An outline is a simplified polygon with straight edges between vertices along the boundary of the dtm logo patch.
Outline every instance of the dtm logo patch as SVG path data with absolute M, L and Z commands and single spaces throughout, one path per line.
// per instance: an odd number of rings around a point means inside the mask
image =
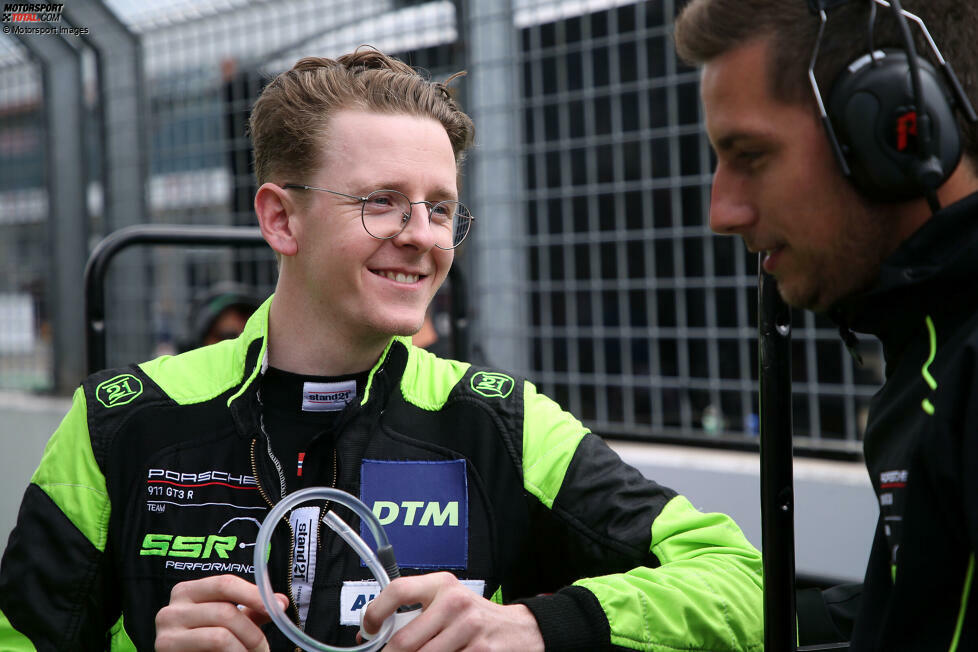
M 140 395 L 143 390 L 142 381 L 130 374 L 121 374 L 101 383 L 96 387 L 96 396 L 100 403 L 107 408 L 128 404 Z
M 467 568 L 468 500 L 466 466 L 465 460 L 435 461 L 403 461 L 363 460 L 361 468 L 361 499 L 380 520 L 395 550 L 399 565 L 414 568 Z M 361 535 L 368 541 L 374 540 L 365 525 L 361 523 Z
M 473 391 L 487 398 L 506 398 L 511 393 L 514 386 L 514 379 L 506 374 L 479 371 L 472 376 L 470 384 Z

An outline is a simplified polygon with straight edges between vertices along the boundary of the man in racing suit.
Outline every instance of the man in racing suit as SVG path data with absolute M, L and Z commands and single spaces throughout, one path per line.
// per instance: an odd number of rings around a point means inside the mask
M 947 59 L 955 64 L 964 90 L 957 94 L 936 69 L 939 59 L 922 39 L 913 54 L 894 14 L 900 4 L 809 2 L 826 11 L 825 34 L 819 32 L 820 15 L 800 0 L 692 0 L 676 23 L 676 43 L 684 59 L 703 65 L 702 96 L 709 136 L 717 151 L 710 219 L 714 231 L 741 236 L 750 250 L 763 253 L 763 268 L 776 278 L 781 296 L 791 305 L 826 313 L 839 324 L 847 344 L 854 344 L 852 330 L 876 335 L 884 345 L 886 382 L 872 400 L 864 438 L 865 459 L 881 510 L 863 587 L 840 587 L 798 595 L 798 632 L 802 645 L 851 639 L 851 650 L 978 650 L 978 590 L 973 585 L 978 538 L 978 294 L 978 131 L 966 108 L 978 97 L 978 70 L 973 48 L 978 36 L 978 4 L 953 0 L 909 0 L 903 5 L 919 15 Z M 821 88 L 829 120 L 821 121 L 811 79 Z M 911 58 L 918 59 L 922 102 L 914 88 Z M 933 146 L 928 152 L 921 142 L 929 122 Z M 842 145 L 834 153 L 829 135 Z M 895 167 L 894 180 L 882 175 Z
M 281 606 L 312 637 L 342 645 L 353 644 L 363 611 L 370 632 L 400 605 L 422 603 L 424 612 L 392 638 L 387 649 L 559 649 L 760 650 L 760 556 L 728 517 L 698 512 L 679 494 L 645 479 L 528 381 L 505 373 L 442 359 L 410 344 L 467 228 L 467 211 L 457 203 L 457 164 L 472 138 L 472 125 L 442 86 L 374 50 L 361 50 L 336 61 L 307 58 L 263 90 L 250 120 L 260 187 L 254 202 L 264 236 L 281 258 L 277 293 L 258 309 L 239 338 L 172 357 L 94 374 L 76 391 L 73 407 L 51 440 L 27 493 L 0 570 L 0 647 L 6 649 L 286 649 L 289 641 L 271 625 L 253 582 L 255 533 L 270 508 L 286 494 L 307 486 L 333 486 L 360 497 L 383 522 L 404 574 L 378 595 L 377 585 L 354 551 L 321 523 L 325 510 L 334 509 L 356 529 L 358 520 L 343 507 L 313 502 L 294 508 L 273 535 L 267 566 Z

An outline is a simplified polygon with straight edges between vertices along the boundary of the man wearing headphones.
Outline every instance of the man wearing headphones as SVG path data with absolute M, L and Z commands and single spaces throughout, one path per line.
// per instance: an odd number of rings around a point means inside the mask
M 712 230 L 741 236 L 750 251 L 762 254 L 762 268 L 776 278 L 781 296 L 791 305 L 829 314 L 852 347 L 855 331 L 877 336 L 885 346 L 886 382 L 873 401 L 865 434 L 865 459 L 882 509 L 861 595 L 838 588 L 826 592 L 824 602 L 798 598 L 800 644 L 852 639 L 852 650 L 978 650 L 978 586 L 973 586 L 978 540 L 978 252 L 978 135 L 972 103 L 978 92 L 978 64 L 973 51 L 978 38 L 978 3 L 955 0 L 908 0 L 905 11 L 898 0 L 740 0 L 692 0 L 676 23 L 679 56 L 702 67 L 702 96 L 707 131 L 717 156 L 710 212 Z M 959 77 L 945 63 L 955 63 Z

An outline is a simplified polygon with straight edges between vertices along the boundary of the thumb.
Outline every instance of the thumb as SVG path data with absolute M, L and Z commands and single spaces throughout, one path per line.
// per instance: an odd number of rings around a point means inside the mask
M 288 609 L 290 602 L 289 598 L 283 594 L 277 592 L 275 595 L 276 598 L 282 606 L 282 612 Z

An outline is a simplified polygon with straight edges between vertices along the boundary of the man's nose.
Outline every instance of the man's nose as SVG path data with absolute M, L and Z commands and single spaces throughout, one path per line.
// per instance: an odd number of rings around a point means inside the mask
M 717 167 L 713 180 L 711 196 L 710 213 L 710 229 L 717 233 L 730 235 L 741 234 L 756 223 L 758 213 L 748 192 L 747 181 L 739 175 L 733 173 L 720 163 Z
M 427 251 L 435 245 L 435 237 L 429 216 L 429 207 L 425 202 L 411 203 L 402 218 L 406 220 L 405 228 L 394 238 L 399 244 L 413 246 L 422 251 Z

